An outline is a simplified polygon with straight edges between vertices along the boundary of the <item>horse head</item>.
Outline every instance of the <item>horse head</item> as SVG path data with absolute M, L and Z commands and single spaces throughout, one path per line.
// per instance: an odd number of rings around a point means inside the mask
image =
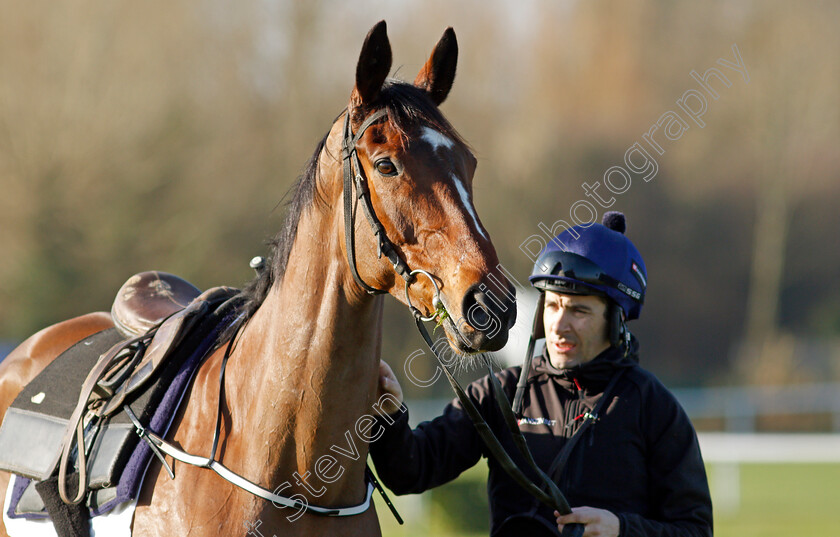
M 355 285 L 360 290 L 387 292 L 442 325 L 450 345 L 461 354 L 497 350 L 505 345 L 516 314 L 514 289 L 502 271 L 492 243 L 475 210 L 472 192 L 477 160 L 468 146 L 438 109 L 449 93 L 455 76 L 458 48 L 454 30 L 447 29 L 412 84 L 387 78 L 391 65 L 391 50 L 384 21 L 374 26 L 365 39 L 356 69 L 356 79 L 347 110 L 332 127 L 320 165 L 332 168 L 332 174 L 322 173 L 321 177 L 343 175 L 339 168 L 355 163 L 350 169 L 353 181 L 362 181 L 361 193 L 358 182 L 350 194 L 333 180 L 331 199 L 348 201 L 343 197 L 351 196 L 352 213 L 364 212 L 366 200 L 381 229 L 368 218 L 353 218 L 351 242 L 345 241 L 345 253 L 357 272 Z

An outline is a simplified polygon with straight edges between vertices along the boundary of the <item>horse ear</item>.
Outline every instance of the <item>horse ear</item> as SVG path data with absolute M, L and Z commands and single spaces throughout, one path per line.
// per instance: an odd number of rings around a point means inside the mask
M 427 91 L 435 104 L 440 105 L 446 98 L 453 84 L 457 65 L 458 49 L 457 41 L 454 30 L 449 26 L 438 42 L 430 57 L 415 79 L 415 85 Z
M 391 49 L 387 34 L 386 24 L 384 20 L 376 24 L 368 33 L 362 48 L 356 70 L 356 83 L 352 98 L 355 105 L 368 104 L 375 100 L 390 70 L 392 59 Z

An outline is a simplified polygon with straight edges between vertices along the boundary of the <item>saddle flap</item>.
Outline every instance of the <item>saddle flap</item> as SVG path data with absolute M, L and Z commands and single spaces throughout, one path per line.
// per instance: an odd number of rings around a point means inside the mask
M 157 325 L 164 319 L 186 307 L 201 294 L 200 290 L 190 283 L 175 275 L 158 271 L 149 271 L 137 274 L 128 279 L 118 292 L 111 310 L 111 315 L 118 330 L 127 337 L 136 337 L 146 333 Z
M 128 339 L 115 328 L 106 329 L 78 342 L 55 359 L 22 390 L 8 410 L 0 430 L 0 468 L 38 481 L 54 477 L 57 466 L 64 469 L 65 478 L 76 469 L 88 492 L 88 506 L 92 509 L 108 509 L 115 494 L 130 497 L 135 494 L 151 456 L 151 449 L 143 443 L 126 412 L 116 412 L 127 404 L 149 430 L 165 434 L 195 371 L 203 359 L 218 343 L 217 338 L 227 325 L 236 319 L 237 289 L 221 286 L 207 291 L 154 327 L 152 331 Z M 77 432 L 81 422 L 85 432 Z
M 6 413 L 0 433 L 0 469 L 38 480 L 47 479 L 57 463 L 65 430 L 67 426 L 67 420 L 11 407 Z
M 152 378 L 166 360 L 179 345 L 183 339 L 191 330 L 196 322 L 205 317 L 212 307 L 236 294 L 236 290 L 229 287 L 216 287 L 206 291 L 191 302 L 189 306 L 173 314 L 160 325 L 144 353 L 141 360 L 136 364 L 128 377 L 98 413 L 103 416 L 107 416 L 120 409 L 126 397 L 144 385 L 146 381 Z
M 60 455 L 64 433 L 80 396 L 85 378 L 97 362 L 101 353 L 119 343 L 123 338 L 113 329 L 108 329 L 88 337 L 72 346 L 57 359 L 52 362 L 21 391 L 7 411 L 0 429 L 0 468 L 39 480 L 49 477 Z

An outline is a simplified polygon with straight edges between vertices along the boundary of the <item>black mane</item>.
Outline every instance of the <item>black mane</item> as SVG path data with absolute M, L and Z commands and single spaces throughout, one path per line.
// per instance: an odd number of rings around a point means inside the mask
M 281 230 L 276 237 L 268 242 L 270 250 L 266 260 L 266 265 L 259 275 L 241 290 L 240 295 L 244 300 L 241 310 L 248 319 L 263 302 L 270 288 L 276 283 L 282 281 L 297 231 L 298 223 L 304 210 L 311 206 L 316 199 L 316 188 L 319 157 L 325 146 L 328 133 L 318 145 L 304 168 L 302 173 L 286 195 L 292 197 L 285 203 L 286 216 Z M 374 107 L 387 109 L 389 123 L 405 137 L 418 125 L 426 125 L 463 144 L 464 140 L 444 117 L 425 91 L 410 84 L 394 80 L 387 80 Z

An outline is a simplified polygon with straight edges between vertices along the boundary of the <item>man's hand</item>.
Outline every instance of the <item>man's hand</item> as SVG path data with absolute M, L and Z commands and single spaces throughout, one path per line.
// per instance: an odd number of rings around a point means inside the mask
M 403 402 L 403 393 L 401 387 L 390 366 L 385 362 L 380 359 L 378 391 L 377 400 L 381 399 L 384 394 L 389 394 L 398 400 L 400 404 Z M 394 414 L 400 410 L 399 404 L 395 404 L 391 398 L 386 398 L 380 408 L 390 415 Z
M 564 525 L 571 523 L 578 523 L 583 524 L 585 528 L 584 537 L 618 537 L 620 528 L 620 523 L 618 517 L 610 511 L 606 510 L 589 507 L 574 507 L 571 514 L 561 516 L 557 511 L 553 512 L 557 519 L 558 529 L 561 533 Z

